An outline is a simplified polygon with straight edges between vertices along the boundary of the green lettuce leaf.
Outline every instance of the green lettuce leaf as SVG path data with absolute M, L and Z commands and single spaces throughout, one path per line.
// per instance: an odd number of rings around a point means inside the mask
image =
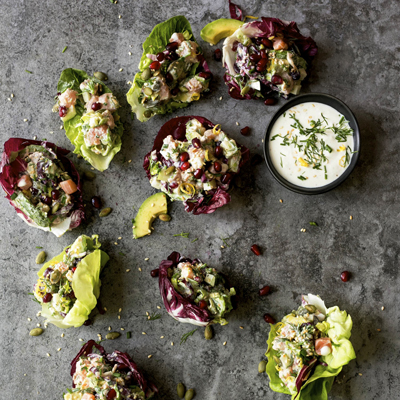
M 71 143 L 75 146 L 74 153 L 80 155 L 96 169 L 102 172 L 108 168 L 110 163 L 116 154 L 121 150 L 123 130 L 123 126 L 119 119 L 115 122 L 116 126 L 113 131 L 113 132 L 117 137 L 111 151 L 105 156 L 100 155 L 93 152 L 85 145 L 83 132 L 81 128 L 82 116 L 85 111 L 84 104 L 78 100 L 76 107 L 76 111 L 77 113 L 74 118 L 64 122 L 64 128 L 67 136 Z M 80 83 L 89 78 L 93 79 L 97 83 L 102 86 L 102 93 L 111 93 L 111 90 L 101 81 L 93 77 L 91 77 L 84 71 L 72 68 L 69 68 L 62 71 L 59 81 L 57 85 L 57 90 L 62 93 L 69 88 L 77 91 L 81 94 Z M 114 117 L 118 117 L 118 112 L 113 112 Z
M 326 333 L 330 337 L 333 349 L 331 354 L 327 356 L 319 357 L 319 360 L 327 364 L 327 366 L 317 365 L 310 376 L 301 388 L 300 393 L 292 394 L 292 400 L 328 400 L 328 394 L 331 388 L 335 378 L 341 371 L 343 366 L 347 364 L 356 357 L 354 349 L 349 339 L 351 335 L 352 324 L 352 320 L 346 311 L 342 311 L 336 306 L 331 308 L 327 309 L 327 316 L 324 325 L 327 329 Z M 280 379 L 278 374 L 273 356 L 278 356 L 277 352 L 272 349 L 272 342 L 276 335 L 279 328 L 279 324 L 271 325 L 268 341 L 268 350 L 266 353 L 268 360 L 266 371 L 270 380 L 269 385 L 272 390 L 290 395 L 290 392 Z
M 143 53 L 139 65 L 139 70 L 142 71 L 147 68 L 148 68 L 152 61 L 145 55 L 149 54 L 156 54 L 159 52 L 164 50 L 170 39 L 173 33 L 184 33 L 186 39 L 196 41 L 193 36 L 190 24 L 184 16 L 176 16 L 155 26 L 154 28 L 143 44 Z M 138 100 L 141 90 L 140 77 L 140 73 L 136 73 L 132 86 L 127 94 L 127 100 L 139 121 L 144 122 L 148 120 L 144 115 L 146 108 L 143 107 Z M 190 103 L 182 102 L 172 102 L 160 107 L 156 114 L 163 114 L 170 113 L 178 109 L 187 107 Z
M 52 315 L 49 309 L 49 303 L 42 303 L 42 316 L 46 318 L 46 322 L 49 322 L 61 328 L 79 327 L 87 320 L 91 312 L 95 307 L 99 296 L 101 283 L 100 278 L 100 272 L 110 258 L 105 252 L 100 250 L 101 245 L 98 241 L 98 236 L 94 235 L 91 237 L 85 236 L 87 248 L 93 252 L 82 259 L 79 263 L 72 279 L 72 288 L 77 299 L 70 311 L 64 319 L 58 315 Z M 63 261 L 66 250 L 72 246 L 67 246 L 61 254 L 55 257 L 42 266 L 38 273 L 38 277 L 42 277 L 45 270 L 49 267 Z

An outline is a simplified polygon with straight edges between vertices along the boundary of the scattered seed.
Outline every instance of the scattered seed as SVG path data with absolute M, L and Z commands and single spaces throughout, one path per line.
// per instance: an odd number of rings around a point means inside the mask
M 39 323 L 36 325 L 39 327 L 41 327 L 41 324 Z
M 110 332 L 112 328 L 111 327 L 110 325 L 108 328 L 108 329 Z
M 118 315 L 118 319 L 121 319 L 121 317 L 122 316 Z
M 283 200 L 281 199 L 278 201 L 281 203 L 283 203 Z
M 121 68 L 120 67 L 119 72 L 122 72 L 123 70 L 123 68 Z
M 377 329 L 378 332 L 382 331 L 380 330 L 382 329 Z
M 57 351 L 61 351 L 61 348 L 58 348 Z
M 14 98 L 14 94 L 12 92 L 11 94 L 11 98 Z
M 223 99 L 222 96 L 218 99 L 221 101 Z
M 163 339 L 164 337 L 165 336 L 161 336 L 160 339 Z
M 261 361 L 258 366 L 258 372 L 260 373 L 264 373 L 266 370 L 266 364 L 268 364 L 264 361 Z
M 126 272 L 130 272 L 130 269 L 127 269 Z
M 174 346 L 174 342 L 171 342 L 171 346 Z
M 240 326 L 240 329 L 244 329 L 244 327 L 242 326 Z
M 52 356 L 48 353 L 46 354 L 48 358 L 49 357 Z
M 128 52 L 128 55 L 131 56 L 133 54 L 130 52 Z
M 116 245 L 118 245 L 118 243 L 116 242 L 113 243 Z
M 350 215 L 349 219 L 350 218 L 351 221 L 353 218 L 354 217 Z
M 187 400 L 192 400 L 194 397 L 195 396 L 194 389 L 189 389 L 186 393 L 184 399 Z
M 130 339 L 131 337 L 131 332 L 127 332 L 126 336 L 127 334 L 127 339 Z
M 146 261 L 147 261 L 150 259 L 148 258 L 143 259 Z
M 146 312 L 146 315 L 149 316 L 149 314 L 150 313 Z
M 131 163 L 132 161 L 133 160 L 128 160 L 128 163 Z
M 222 244 L 221 247 L 221 249 L 224 249 L 225 248 Z
M 383 305 L 381 308 L 382 312 L 385 308 Z
M 84 340 L 81 338 L 79 338 L 79 341 L 83 342 Z
M 113 340 L 118 338 L 122 335 L 118 332 L 111 332 L 107 334 L 106 337 L 107 340 Z
M 7 98 L 9 99 L 7 100 L 11 102 L 13 100 L 11 98 Z
M 123 237 L 118 237 L 118 240 L 121 240 L 122 238 Z
M 161 309 L 161 307 L 159 306 L 157 306 L 157 309 Z
M 119 15 L 118 18 L 121 19 L 122 17 L 122 15 Z
M 213 331 L 211 326 L 209 325 L 207 325 L 205 329 L 204 335 L 206 340 L 211 340 L 213 336 Z
M 121 313 L 122 312 L 122 308 L 119 308 L 119 313 Z
M 62 130 L 63 129 L 63 125 L 61 125 L 59 129 Z
M 33 320 L 31 318 L 27 318 L 27 319 L 29 322 Z
M 149 360 L 152 356 L 153 355 L 148 355 Z
M 43 333 L 43 329 L 39 328 L 35 328 L 31 330 L 29 334 L 31 336 L 39 336 Z
M 143 270 L 140 268 L 137 269 L 141 272 Z
M 179 398 L 183 399 L 185 395 L 186 390 L 185 389 L 185 385 L 184 387 L 183 383 L 179 383 L 177 386 L 177 393 Z
M 107 216 L 112 212 L 112 208 L 108 207 L 103 209 L 102 209 L 99 214 L 99 217 L 103 217 Z
M 362 373 L 357 374 L 360 376 L 362 376 Z
M 240 125 L 239 122 L 236 122 L 236 125 L 239 126 Z
M 146 332 L 142 332 L 142 335 L 146 335 Z
M 61 335 L 62 339 L 65 335 L 63 332 Z
M 123 331 L 126 330 L 124 328 L 120 328 L 122 332 Z
M 159 214 L 159 219 L 165 222 L 169 222 L 171 219 L 171 217 L 169 215 L 165 214 L 161 214 L 160 216 Z
M 27 122 L 28 122 L 28 118 L 27 120 L 26 118 L 22 121 Z
M 105 307 L 103 307 L 104 311 L 107 311 L 107 308 Z
M 227 344 L 226 340 L 223 344 L 225 346 Z

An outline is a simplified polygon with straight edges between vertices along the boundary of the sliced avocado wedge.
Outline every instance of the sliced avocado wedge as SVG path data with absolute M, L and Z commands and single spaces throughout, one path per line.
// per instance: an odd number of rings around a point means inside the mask
M 151 229 L 153 221 L 160 215 L 167 213 L 167 199 L 166 194 L 162 192 L 158 192 L 145 200 L 142 204 L 133 222 L 133 237 L 136 239 L 151 234 Z
M 207 42 L 213 45 L 217 44 L 220 40 L 232 35 L 239 27 L 243 25 L 243 21 L 232 19 L 218 19 L 208 24 L 202 29 L 200 34 L 202 39 Z
M 66 113 L 65 117 L 61 117 L 61 119 L 64 123 L 65 122 L 75 117 L 76 113 L 77 113 L 76 110 L 75 106 L 70 106 L 67 111 L 67 115 Z

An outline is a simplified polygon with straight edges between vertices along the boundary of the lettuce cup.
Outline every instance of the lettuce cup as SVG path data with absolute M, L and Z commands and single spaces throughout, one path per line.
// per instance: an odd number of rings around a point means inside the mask
M 111 353 L 106 353 L 105 349 L 93 340 L 89 340 L 81 349 L 77 355 L 71 363 L 71 374 L 73 381 L 73 389 L 67 389 L 68 393 L 64 394 L 64 400 L 93 400 L 97 399 L 118 400 L 130 399 L 141 400 L 151 399 L 158 391 L 157 387 L 151 382 L 147 380 L 136 364 L 128 354 L 116 350 Z
M 143 166 L 152 186 L 166 193 L 171 200 L 182 201 L 187 212 L 191 212 L 195 215 L 212 213 L 217 209 L 230 202 L 231 198 L 228 192 L 236 175 L 249 158 L 249 152 L 247 148 L 238 144 L 221 130 L 221 125 L 215 125 L 203 117 L 195 116 L 175 117 L 163 125 L 157 135 L 152 149 L 145 157 Z
M 197 259 L 192 260 L 182 256 L 177 252 L 173 252 L 166 260 L 162 261 L 159 267 L 159 288 L 167 312 L 176 320 L 183 323 L 188 323 L 199 326 L 206 326 L 213 323 L 216 324 L 225 325 L 229 323 L 224 317 L 233 309 L 232 302 L 232 297 L 236 295 L 235 289 L 229 286 L 222 274 L 218 273 L 216 269 L 208 266 Z
M 190 24 L 184 16 L 176 16 L 155 26 L 143 45 L 143 53 L 139 65 L 139 72 L 135 75 L 132 86 L 127 94 L 127 100 L 138 120 L 144 122 L 156 115 L 170 113 L 178 109 L 186 107 L 191 103 L 200 99 L 202 93 L 207 92 L 212 75 L 205 60 L 200 47 L 193 36 Z
M 82 184 L 78 173 L 74 165 L 66 156 L 70 152 L 51 143 L 44 141 L 29 140 L 20 138 L 12 138 L 5 142 L 0 167 L 0 182 L 10 203 L 16 210 L 19 217 L 30 226 L 46 231 L 50 231 L 58 237 L 64 234 L 67 230 L 71 230 L 79 226 L 85 217 L 82 195 Z
M 58 92 L 56 98 L 56 103 L 52 110 L 58 113 L 64 125 L 67 137 L 75 147 L 74 153 L 80 155 L 96 169 L 100 171 L 106 170 L 115 155 L 121 150 L 123 127 L 117 110 L 120 106 L 118 101 L 109 88 L 100 80 L 95 77 L 90 77 L 85 71 L 69 68 L 62 71 L 57 87 Z
M 310 400 L 315 399 L 326 400 L 335 378 L 341 371 L 343 367 L 356 357 L 353 347 L 349 339 L 351 335 L 352 319 L 345 311 L 341 311 L 338 306 L 327 308 L 319 296 L 310 294 L 302 297 L 302 305 L 296 310 L 286 316 L 278 323 L 271 326 L 268 342 L 268 350 L 266 354 L 268 361 L 266 371 L 269 377 L 270 388 L 274 391 L 291 395 L 292 399 L 303 400 Z
M 39 278 L 34 287 L 34 297 L 42 306 L 41 315 L 46 318 L 46 322 L 52 323 L 60 328 L 80 327 L 87 321 L 91 312 L 95 308 L 100 292 L 100 272 L 109 259 L 108 255 L 100 249 L 101 245 L 96 234 L 91 237 L 83 235 L 77 238 L 73 244 L 65 248 L 63 252 L 45 264 L 38 273 Z

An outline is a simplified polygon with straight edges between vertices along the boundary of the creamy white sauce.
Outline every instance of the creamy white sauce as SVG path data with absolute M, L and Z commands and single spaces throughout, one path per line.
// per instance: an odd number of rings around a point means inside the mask
M 335 138 L 335 134 L 329 127 L 339 126 L 341 119 L 345 117 L 332 107 L 325 104 L 314 102 L 306 102 L 293 107 L 280 116 L 272 127 L 269 139 L 269 150 L 272 162 L 278 173 L 289 182 L 298 186 L 310 188 L 322 187 L 334 181 L 343 174 L 350 164 L 354 148 L 353 131 L 351 130 L 351 135 L 345 137 L 346 141 L 340 142 Z M 325 128 L 325 134 L 317 133 L 315 143 L 320 153 L 322 141 L 333 150 L 329 153 L 326 149 L 323 153 L 326 159 L 318 157 L 311 159 L 305 150 L 305 142 L 300 141 L 309 139 L 311 135 L 300 134 L 300 129 L 291 126 L 297 122 L 289 116 L 293 114 L 305 130 L 312 127 L 311 121 L 321 121 L 321 128 Z M 346 129 L 351 129 L 345 118 L 341 126 Z M 297 139 L 298 144 L 303 145 L 301 151 L 293 142 Z M 320 163 L 320 169 L 313 168 Z M 290 145 L 282 145 L 286 141 Z

